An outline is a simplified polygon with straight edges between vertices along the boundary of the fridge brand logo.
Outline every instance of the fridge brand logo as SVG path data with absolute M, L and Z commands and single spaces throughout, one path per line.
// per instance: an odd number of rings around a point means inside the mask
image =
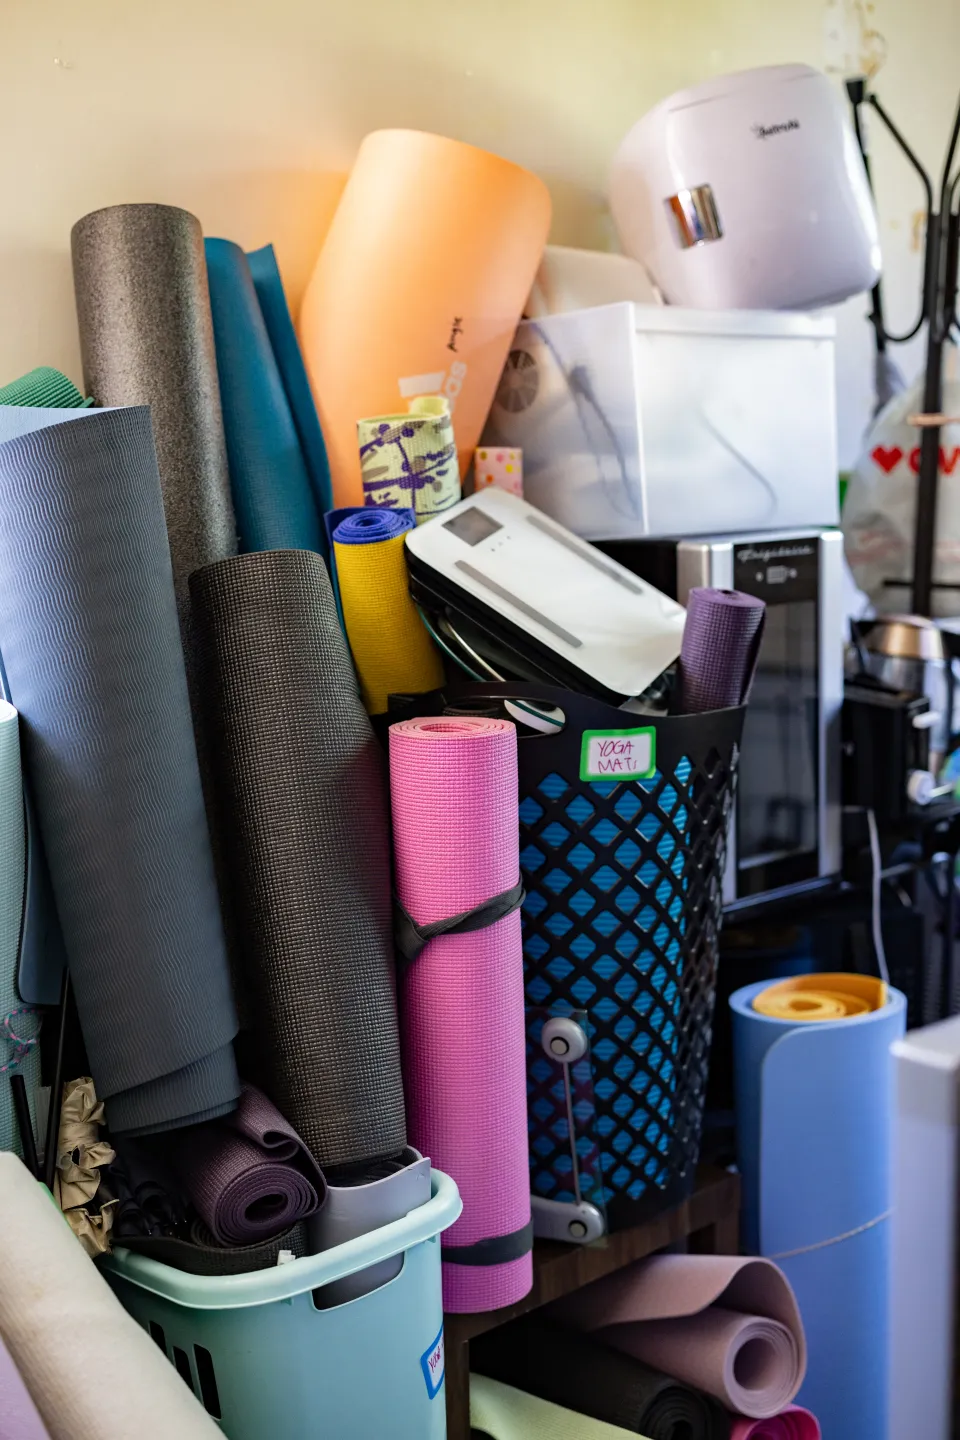
M 781 560 L 786 558 L 810 555 L 814 554 L 814 547 L 811 543 L 791 546 L 787 545 L 767 547 L 745 547 L 738 551 L 738 559 L 742 561 L 758 561 L 766 563 L 771 560 Z
M 450 409 L 452 414 L 468 370 L 467 365 L 461 361 L 454 361 L 447 370 L 426 373 L 399 378 L 398 385 L 400 395 L 408 401 L 422 395 L 441 394 L 449 401 Z
M 753 132 L 758 139 L 765 140 L 773 136 L 802 128 L 798 119 L 791 119 L 787 121 L 768 126 L 758 123 L 752 126 Z

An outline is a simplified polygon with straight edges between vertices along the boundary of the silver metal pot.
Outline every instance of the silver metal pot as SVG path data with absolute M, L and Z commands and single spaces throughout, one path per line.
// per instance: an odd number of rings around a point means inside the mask
M 960 729 L 960 662 L 955 656 L 958 641 L 956 635 L 947 635 L 934 620 L 912 615 L 893 615 L 880 618 L 862 629 L 858 646 L 862 661 L 869 674 L 895 688 L 926 696 L 929 700 L 931 716 L 930 750 L 930 769 L 937 776 L 947 754 L 956 746 Z

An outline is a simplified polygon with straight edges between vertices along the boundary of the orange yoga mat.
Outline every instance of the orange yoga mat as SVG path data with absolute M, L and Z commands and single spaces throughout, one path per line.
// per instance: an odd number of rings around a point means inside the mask
M 544 183 L 530 172 L 495 155 L 451 139 L 415 131 L 378 130 L 364 139 L 307 289 L 300 314 L 300 337 L 328 451 L 336 507 L 363 504 L 356 423 L 365 416 L 404 411 L 415 396 L 440 393 L 451 403 L 461 478 L 472 458 L 540 259 L 550 224 L 550 199 Z

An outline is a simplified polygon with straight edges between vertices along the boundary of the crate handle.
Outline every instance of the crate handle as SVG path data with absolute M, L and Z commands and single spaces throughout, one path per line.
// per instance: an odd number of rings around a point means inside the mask
M 454 1223 L 463 1209 L 456 1183 L 441 1171 L 433 1169 L 431 1179 L 431 1199 L 399 1219 L 317 1255 L 294 1259 L 284 1264 L 248 1274 L 221 1276 L 196 1276 L 149 1258 L 120 1248 L 102 1262 L 102 1268 L 152 1294 L 193 1309 L 212 1310 L 242 1308 L 289 1299 L 334 1282 L 393 1257 L 437 1235 Z

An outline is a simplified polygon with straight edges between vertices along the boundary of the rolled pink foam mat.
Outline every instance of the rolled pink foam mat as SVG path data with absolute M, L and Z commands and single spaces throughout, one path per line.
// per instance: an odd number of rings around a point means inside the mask
M 777 1416 L 757 1421 L 742 1417 L 734 1419 L 730 1440 L 821 1440 L 821 1429 L 818 1421 L 808 1410 L 794 1406 L 789 1406 Z
M 390 765 L 399 925 L 401 960 L 402 1049 L 410 1142 L 457 1181 L 464 1213 L 443 1237 L 443 1297 L 445 1310 L 461 1313 L 494 1309 L 521 1299 L 532 1287 L 532 1235 L 528 1172 L 523 979 L 522 971 L 516 730 L 510 722 L 489 718 L 449 717 L 407 721 L 390 727 Z M 457 918 L 456 930 L 423 930 Z
M 597 1335 L 603 1342 L 719 1399 L 728 1409 L 753 1419 L 777 1417 L 797 1394 L 806 1372 L 806 1343 L 796 1299 L 782 1272 L 770 1260 L 717 1256 L 661 1256 L 633 1265 L 588 1287 L 551 1307 L 551 1313 L 568 1325 Z M 795 1440 L 790 1431 L 783 1431 L 784 1440 Z

